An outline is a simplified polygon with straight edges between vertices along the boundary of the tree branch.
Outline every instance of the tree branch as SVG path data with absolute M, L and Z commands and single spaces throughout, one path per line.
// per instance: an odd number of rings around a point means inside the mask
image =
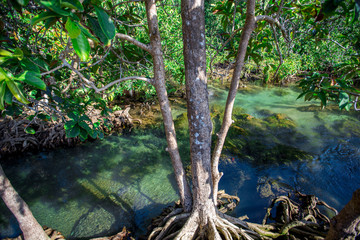
M 153 79 L 146 78 L 144 77 L 136 76 L 121 78 L 110 83 L 101 88 L 97 88 L 93 82 L 84 77 L 84 75 L 76 69 L 70 65 L 65 59 L 62 60 L 64 65 L 76 73 L 85 84 L 89 87 L 95 90 L 96 93 L 98 93 L 118 83 L 129 80 L 141 80 L 146 82 L 154 86 Z
M 287 42 L 289 42 L 288 35 L 287 37 L 286 31 L 283 25 L 281 25 L 281 24 L 278 20 L 271 17 L 267 15 L 260 15 L 255 17 L 255 22 L 262 21 L 264 20 L 271 24 L 273 24 L 280 28 L 281 31 L 284 38 Z
M 275 29 L 272 23 L 271 26 L 271 27 L 273 31 L 276 47 L 279 55 L 279 64 L 272 78 L 274 80 L 277 76 L 280 68 L 283 62 L 283 59 L 282 54 L 280 49 L 278 40 Z
M 117 37 L 123 40 L 124 40 L 128 41 L 132 43 L 138 47 L 150 53 L 151 54 L 152 54 L 152 50 L 151 46 L 148 45 L 140 42 L 137 40 L 127 35 L 121 33 L 117 33 L 116 36 Z

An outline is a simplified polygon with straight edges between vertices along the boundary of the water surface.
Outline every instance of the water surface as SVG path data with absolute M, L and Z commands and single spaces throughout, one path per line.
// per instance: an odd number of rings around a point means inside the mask
M 162 209 L 178 199 L 177 192 L 169 156 L 165 150 L 166 145 L 162 128 L 133 132 L 125 135 L 109 137 L 102 141 L 97 141 L 68 149 L 60 149 L 35 155 L 27 154 L 2 165 L 4 170 L 14 186 L 29 205 L 40 224 L 49 226 L 60 231 L 69 239 L 82 239 L 99 236 L 109 235 L 121 230 L 124 225 L 129 227 L 138 234 L 145 233 L 151 218 L 160 213 Z M 299 93 L 295 88 L 254 88 L 239 92 L 236 102 L 236 107 L 256 118 L 262 119 L 272 114 L 283 113 L 296 124 L 296 134 L 302 136 L 296 141 L 291 141 L 294 130 L 288 135 L 280 132 L 283 143 L 307 153 L 313 157 L 304 159 L 291 159 L 275 163 L 250 161 L 230 152 L 225 151 L 219 169 L 225 173 L 220 183 L 220 188 L 240 197 L 240 204 L 232 214 L 237 216 L 248 215 L 251 221 L 260 222 L 272 198 L 292 190 L 299 190 L 305 193 L 314 194 L 339 210 L 350 200 L 352 192 L 360 186 L 360 154 L 359 149 L 360 137 L 358 114 L 342 112 L 335 110 L 320 110 L 318 102 L 307 102 L 295 99 Z M 1 202 L 0 207 L 0 237 L 17 235 L 19 231 L 15 220 Z M 210 88 L 211 104 L 224 104 L 226 100 L 226 91 Z M 178 131 L 180 149 L 184 160 L 188 162 L 188 141 L 185 132 Z M 179 109 L 175 115 L 181 114 L 184 110 Z

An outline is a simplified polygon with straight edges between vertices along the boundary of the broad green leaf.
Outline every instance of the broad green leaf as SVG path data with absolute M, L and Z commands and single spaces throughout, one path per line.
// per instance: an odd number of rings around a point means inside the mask
M 17 0 L 17 1 L 20 5 L 25 6 L 29 3 L 29 0 Z
M 74 111 L 72 113 L 71 111 L 68 115 L 69 118 L 77 122 L 79 119 L 79 113 L 78 113 Z
M 41 4 L 52 11 L 62 16 L 68 16 L 70 15 L 70 11 L 66 11 L 62 9 L 60 4 L 60 0 L 54 0 L 50 1 L 40 1 Z
M 90 134 L 89 132 L 90 137 L 94 139 L 96 139 L 98 134 L 98 131 L 94 131 L 94 129 Z
M 7 86 L 6 84 L 5 89 L 5 94 L 4 99 L 5 103 L 9 104 L 10 106 L 12 103 L 12 98 L 13 96 L 11 92 Z
M 90 134 L 92 133 L 92 129 L 90 127 L 86 122 L 82 121 L 80 123 L 79 121 L 79 126 L 85 130 Z
M 25 132 L 29 134 L 35 134 L 36 132 L 33 128 L 29 127 L 27 127 L 26 129 L 25 127 Z
M 326 102 L 327 102 L 326 96 L 324 92 L 319 92 L 318 94 L 318 98 L 319 97 L 321 101 L 323 106 L 325 107 L 326 106 Z
M 0 83 L 0 110 L 4 110 L 5 108 L 5 103 L 4 105 L 5 97 L 6 87 L 6 83 L 7 82 L 3 81 L 1 82 Z
M 79 120 L 80 121 L 89 121 L 91 123 L 92 122 L 90 118 L 86 115 L 82 115 Z
M 16 77 L 17 80 L 22 81 L 23 81 L 28 84 L 40 89 L 45 90 L 46 90 L 46 85 L 41 79 L 41 75 L 38 73 L 31 71 L 26 71 Z
M 5 78 L 7 86 L 11 92 L 15 97 L 16 99 L 22 103 L 26 104 L 30 103 L 25 97 L 22 91 L 21 90 L 13 80 L 14 79 Z
M 80 57 L 81 61 L 87 61 L 89 57 L 90 53 L 90 45 L 87 38 L 86 37 L 82 32 L 77 38 L 73 39 L 71 39 L 73 46 L 74 49 L 78 56 Z
M 77 24 L 78 23 L 73 22 L 69 16 L 68 19 L 65 25 L 66 30 L 67 30 L 69 35 L 71 39 L 75 39 L 76 38 L 81 34 L 81 30 Z
M 68 130 L 66 130 L 66 136 L 69 138 L 73 138 L 79 136 L 80 132 L 80 127 L 76 124 L 74 127 Z
M 64 129 L 67 130 L 72 129 L 75 125 L 77 122 L 73 120 L 69 120 L 71 121 L 67 121 L 64 126 Z
M 355 11 L 354 21 L 359 20 L 360 10 L 360 0 L 355 0 L 355 6 L 354 13 Z
M 2 49 L 0 49 L 0 54 L 1 56 L 5 56 L 12 57 L 13 55 L 13 53 L 9 51 Z
M 8 78 L 7 74 L 4 69 L 0 67 L 0 81 L 2 81 Z
M 26 59 L 23 59 L 20 63 L 23 69 L 26 70 L 32 71 L 40 73 L 40 71 L 39 67 L 28 59 L 24 58 Z
M 81 12 L 85 11 L 84 10 L 84 9 L 81 3 L 77 0 L 62 0 L 61 2 L 61 6 L 66 7 L 73 9 L 78 10 Z
M 99 41 L 94 35 L 90 33 L 90 31 L 79 23 L 79 25 L 78 25 L 80 28 L 82 33 L 87 37 L 93 40 L 94 42 L 99 43 Z
M 30 22 L 31 26 L 32 25 L 38 24 L 37 23 L 47 19 L 50 18 L 58 16 L 58 15 L 52 12 L 48 11 L 46 12 L 44 12 L 34 17 Z
M 112 39 L 116 36 L 115 35 L 116 32 L 114 24 L 112 20 L 106 12 L 106 11 L 101 8 L 97 7 L 95 7 L 96 14 L 98 18 L 100 26 L 103 32 L 107 38 Z
M 88 16 L 89 22 L 90 27 L 91 29 L 94 33 L 100 40 L 100 41 L 106 45 L 110 44 L 110 39 L 106 37 L 106 36 L 103 32 L 97 19 L 90 16 Z
M 80 130 L 80 139 L 81 141 L 85 141 L 88 137 L 88 132 L 82 128 Z
M 340 109 L 344 109 L 349 103 L 349 96 L 348 94 L 344 92 L 340 92 L 339 95 L 339 107 Z
M 20 62 L 22 60 L 24 55 L 23 51 L 19 48 L 16 48 L 14 52 L 13 58 L 14 57 L 16 57 Z

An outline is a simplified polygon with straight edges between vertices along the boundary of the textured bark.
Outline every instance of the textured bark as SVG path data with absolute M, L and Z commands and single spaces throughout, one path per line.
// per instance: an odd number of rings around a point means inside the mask
M 0 167 L 0 195 L 6 205 L 16 218 L 22 231 L 25 240 L 50 240 L 43 230 L 43 229 L 33 216 L 28 206 L 15 190 L 6 176 L 1 166 Z
M 161 48 L 161 40 L 158 25 L 157 12 L 155 0 L 146 0 L 146 8 L 148 23 L 151 45 L 151 53 L 153 57 L 154 69 L 154 82 L 163 118 L 167 142 L 168 144 L 168 151 L 171 158 L 177 184 L 179 189 L 180 199 L 185 212 L 191 211 L 192 205 L 192 198 L 190 188 L 186 180 L 186 176 L 180 156 L 176 139 L 176 134 L 170 106 L 165 85 L 165 72 L 163 60 L 163 54 Z
M 345 206 L 338 215 L 331 219 L 331 224 L 330 229 L 326 237 L 326 240 L 336 240 L 355 239 L 355 237 L 360 236 L 360 188 L 354 192 L 351 200 Z
M 198 222 L 200 229 L 200 233 L 205 228 L 209 222 L 216 217 L 215 205 L 212 200 L 213 198 L 211 168 L 211 142 L 212 124 L 210 116 L 207 85 L 206 70 L 205 26 L 204 15 L 204 0 L 182 0 L 181 6 L 182 14 L 182 25 L 184 50 L 185 76 L 186 81 L 187 109 L 189 126 L 191 163 L 193 190 L 193 212 L 192 216 L 198 215 Z
M 212 170 L 213 188 L 214 196 L 213 200 L 216 204 L 217 199 L 216 199 L 218 188 L 218 184 L 222 175 L 218 169 L 219 159 L 222 151 L 226 136 L 230 127 L 233 122 L 231 118 L 235 99 L 240 79 L 242 69 L 244 65 L 247 47 L 252 33 L 255 27 L 255 0 L 248 0 L 247 4 L 247 8 L 246 19 L 245 23 L 241 37 L 237 55 L 236 60 L 235 67 L 227 100 L 225 108 L 224 117 L 222 125 L 218 134 L 218 140 L 215 147 L 213 154 L 212 161 Z

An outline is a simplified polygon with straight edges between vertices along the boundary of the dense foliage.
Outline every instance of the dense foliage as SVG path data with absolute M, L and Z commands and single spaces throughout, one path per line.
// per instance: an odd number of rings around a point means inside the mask
M 149 42 L 144 5 L 136 1 L 125 2 L 86 0 L 82 2 L 74 0 L 40 1 L 18 0 L 9 0 L 7 5 L 4 0 L 0 7 L 2 18 L 0 22 L 1 40 L 0 59 L 0 108 L 5 115 L 19 115 L 25 110 L 29 119 L 40 118 L 47 121 L 63 119 L 68 137 L 79 137 L 83 140 L 103 136 L 98 126 L 105 121 L 92 122 L 86 115 L 89 108 L 99 109 L 105 117 L 113 109 L 120 109 L 118 97 L 124 95 L 145 101 L 154 96 L 155 91 L 153 86 L 137 80 L 133 76 L 151 79 L 152 73 L 152 60 L 150 55 L 142 49 L 115 36 L 119 34 L 126 34 L 143 43 Z M 340 108 L 349 110 L 357 101 L 359 92 L 357 88 L 360 72 L 360 27 L 359 21 L 360 1 L 282 1 L 265 0 L 257 2 L 256 15 L 269 15 L 277 19 L 280 28 L 263 21 L 259 22 L 250 42 L 247 53 L 247 62 L 244 80 L 255 80 L 262 84 L 280 84 L 292 80 L 298 80 L 303 92 L 299 97 L 305 97 L 305 100 L 320 99 L 322 105 L 326 106 L 329 101 L 337 102 Z M 207 1 L 206 17 L 208 54 L 208 66 L 215 74 L 214 65 L 222 64 L 231 67 L 240 41 L 241 27 L 245 22 L 245 1 Z M 184 93 L 184 74 L 181 37 L 180 3 L 176 0 L 158 2 L 160 26 L 167 78 L 168 93 Z M 27 127 L 27 133 L 34 133 L 34 129 Z M 127 77 L 132 81 L 116 81 Z

